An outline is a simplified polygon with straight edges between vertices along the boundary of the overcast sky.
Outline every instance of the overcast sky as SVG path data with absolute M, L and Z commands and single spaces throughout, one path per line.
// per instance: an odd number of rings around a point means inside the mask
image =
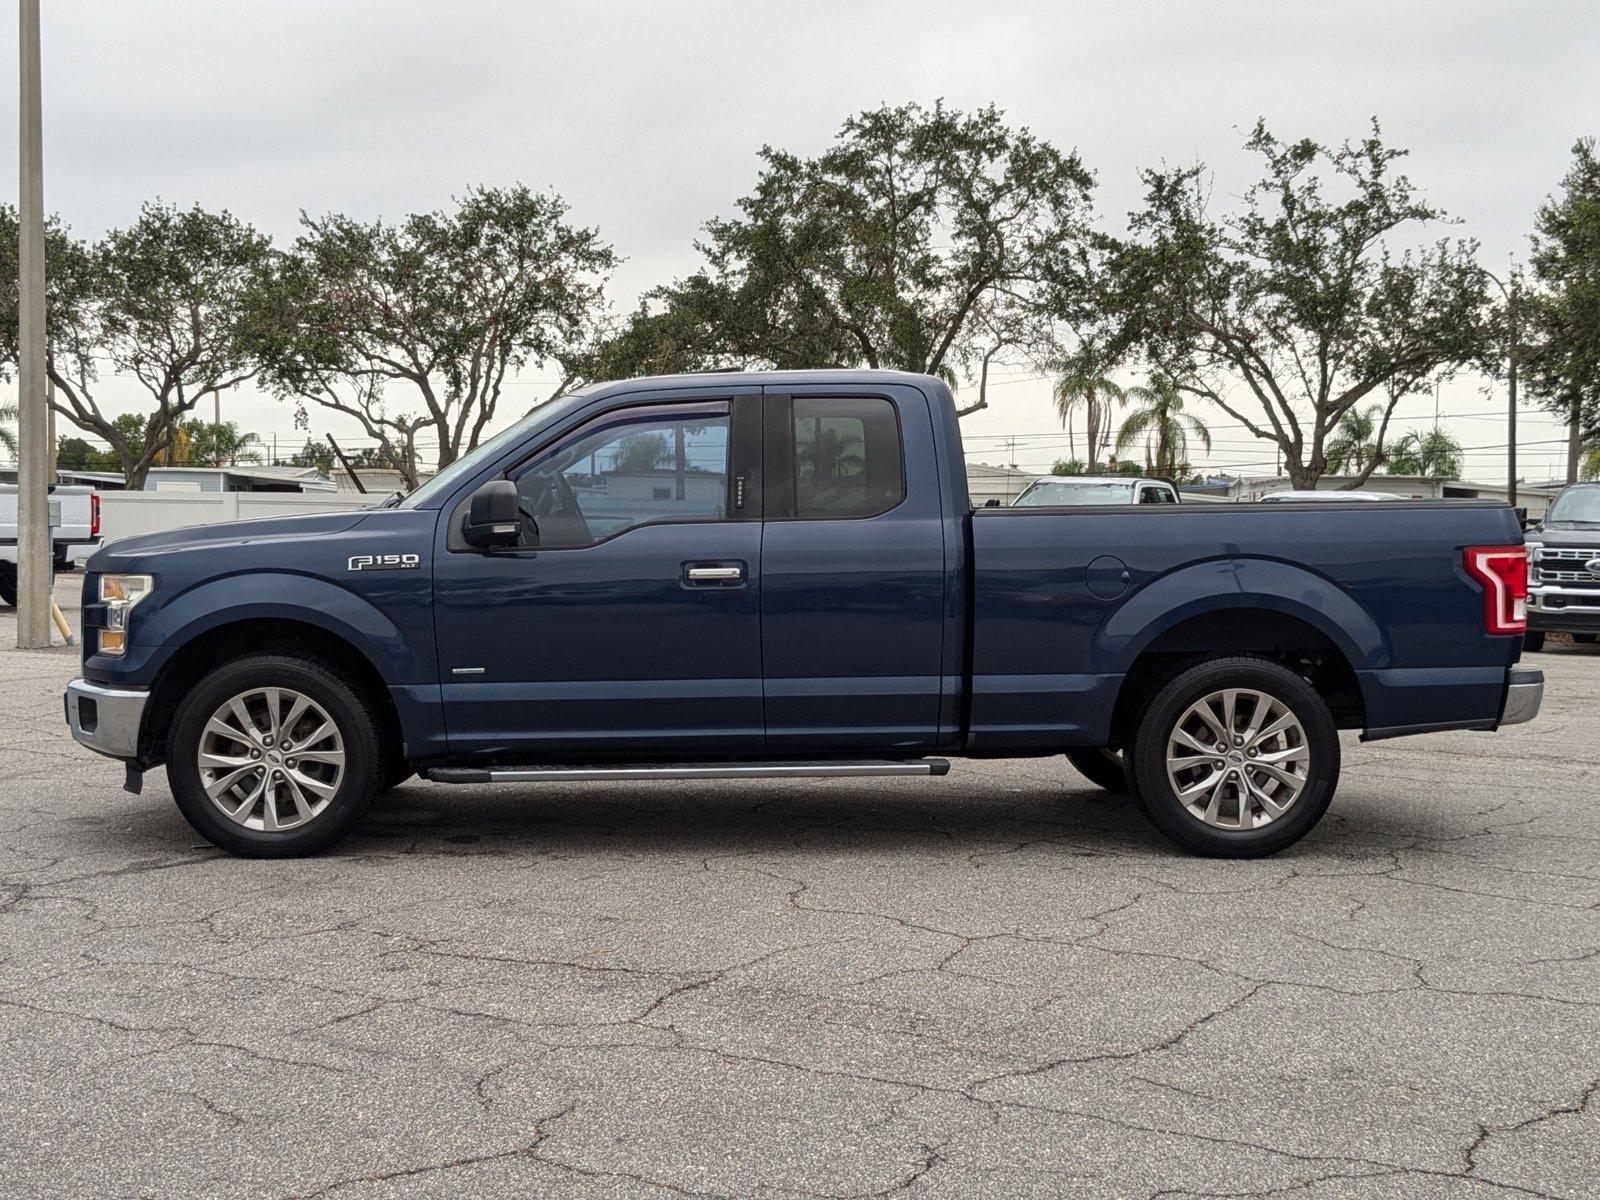
M 610 291 L 622 310 L 645 288 L 696 267 L 692 241 L 705 218 L 728 211 L 753 180 L 763 142 L 808 154 L 823 148 L 849 113 L 886 102 L 998 103 L 1014 122 L 1080 154 L 1098 176 L 1098 210 L 1113 229 L 1137 198 L 1140 165 L 1201 159 L 1216 168 L 1219 200 L 1250 181 L 1241 135 L 1260 115 L 1282 136 L 1359 137 L 1375 113 L 1392 143 L 1411 149 L 1407 172 L 1477 240 L 1491 269 L 1524 252 L 1535 208 L 1563 175 L 1575 137 L 1600 133 L 1600 6 L 1592 3 L 1010 3 L 491 3 L 480 0 L 45 1 L 44 21 L 46 205 L 85 236 L 128 221 L 147 197 L 227 208 L 281 239 L 292 237 L 300 209 L 390 217 L 443 205 L 470 183 L 554 187 L 627 258 Z M 1025 373 L 995 391 L 991 410 L 963 421 L 977 460 L 1005 461 L 1000 435 L 1018 435 L 1014 462 L 1041 470 L 1066 450 L 1043 383 Z M 1444 420 L 1468 448 L 1468 477 L 1504 478 L 1503 397 L 1468 379 L 1443 389 Z M 224 400 L 224 414 L 287 449 L 299 444 L 289 407 L 245 390 Z M 1521 439 L 1525 479 L 1558 470 L 1560 426 L 1528 410 Z M 1273 454 L 1216 413 L 1214 465 L 1270 472 Z M 1402 405 L 1400 430 L 1432 423 L 1433 402 L 1415 398 Z M 5 90 L 0 122 L 16 130 L 15 85 Z M 355 426 L 322 412 L 315 428 L 356 435 Z M 6 19 L 1 53 L 16 63 L 15 25 Z M 538 397 L 540 372 L 529 373 L 517 396 Z

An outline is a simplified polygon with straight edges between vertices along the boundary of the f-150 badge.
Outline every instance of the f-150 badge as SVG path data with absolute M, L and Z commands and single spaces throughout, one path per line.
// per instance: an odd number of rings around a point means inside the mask
M 420 555 L 412 553 L 404 554 L 353 555 L 349 557 L 347 567 L 348 571 L 379 570 L 396 570 L 415 569 L 420 566 Z

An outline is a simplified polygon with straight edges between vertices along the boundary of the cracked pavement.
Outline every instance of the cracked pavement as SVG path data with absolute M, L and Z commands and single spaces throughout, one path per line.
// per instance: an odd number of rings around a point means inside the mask
M 380 801 L 366 827 L 325 857 L 284 863 L 233 860 L 207 847 L 182 821 L 158 772 L 138 798 L 121 793 L 121 767 L 74 746 L 62 725 L 60 689 L 76 670 L 76 651 L 18 652 L 11 609 L 0 616 L 0 1196 L 995 1196 L 1600 1197 L 1600 649 L 1551 643 L 1544 714 L 1530 727 L 1363 745 L 1348 737 L 1342 788 L 1318 831 L 1265 862 L 1216 862 L 1183 856 L 1147 827 L 1129 802 L 1096 792 L 1061 759 L 956 764 L 948 778 L 470 787 L 409 783 Z M 74 578 L 57 590 L 75 625 Z

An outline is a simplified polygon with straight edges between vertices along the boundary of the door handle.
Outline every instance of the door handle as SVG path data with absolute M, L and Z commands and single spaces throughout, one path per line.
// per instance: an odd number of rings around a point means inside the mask
M 690 566 L 685 569 L 685 578 L 692 582 L 725 582 L 743 579 L 743 568 L 738 566 Z

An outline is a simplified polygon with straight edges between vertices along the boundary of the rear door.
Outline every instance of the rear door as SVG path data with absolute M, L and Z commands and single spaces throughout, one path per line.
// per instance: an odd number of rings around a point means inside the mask
M 889 387 L 876 394 L 845 394 L 837 387 L 798 388 L 765 395 L 763 464 L 766 478 L 762 555 L 761 632 L 767 744 L 775 752 L 854 750 L 892 751 L 931 747 L 938 739 L 944 627 L 944 527 L 935 464 L 934 434 L 927 399 L 912 388 Z

